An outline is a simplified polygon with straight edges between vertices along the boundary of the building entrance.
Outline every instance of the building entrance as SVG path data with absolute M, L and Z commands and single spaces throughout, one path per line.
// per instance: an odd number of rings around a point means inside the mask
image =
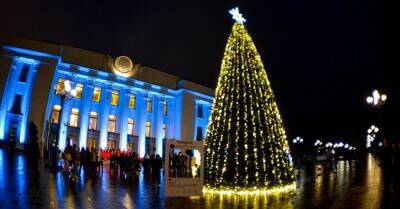
M 117 149 L 117 144 L 115 140 L 109 139 L 107 142 L 107 148 L 110 149 Z

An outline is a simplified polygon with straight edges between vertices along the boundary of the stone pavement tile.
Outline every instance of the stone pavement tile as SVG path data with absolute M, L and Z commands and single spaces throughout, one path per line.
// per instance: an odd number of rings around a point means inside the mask
M 27 208 L 31 209 L 42 208 L 110 208 L 114 209 L 125 208 L 158 208 L 162 209 L 167 208 L 175 209 L 190 208 L 196 209 L 207 208 L 234 208 L 238 209 L 251 208 L 255 209 L 264 208 L 273 209 L 277 208 L 316 209 L 359 208 L 363 209 L 376 208 L 400 208 L 399 193 L 396 185 L 391 185 L 390 192 L 385 192 L 380 169 L 375 160 L 369 157 L 359 165 L 355 166 L 350 163 L 343 161 L 339 161 L 337 173 L 327 170 L 325 164 L 311 164 L 305 165 L 301 172 L 298 183 L 298 189 L 294 194 L 277 197 L 272 196 L 260 198 L 248 197 L 244 198 L 235 196 L 221 198 L 217 196 L 206 196 L 199 198 L 188 198 L 164 197 L 163 186 L 159 188 L 152 186 L 148 178 L 142 175 L 135 181 L 124 180 L 109 172 L 107 167 L 102 175 L 95 178 L 86 177 L 83 172 L 78 182 L 71 182 L 60 172 L 54 174 L 45 169 L 41 161 L 36 165 L 30 162 L 24 155 L 16 154 L 12 156 L 0 148 L 0 208 Z

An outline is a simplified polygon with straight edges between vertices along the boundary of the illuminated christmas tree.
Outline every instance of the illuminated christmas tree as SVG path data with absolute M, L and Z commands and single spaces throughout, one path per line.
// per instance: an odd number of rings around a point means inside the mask
M 230 11 L 236 21 L 227 42 L 222 62 L 212 111 L 205 142 L 206 152 L 205 191 L 218 192 L 261 192 L 280 191 L 295 188 L 293 170 L 288 144 L 282 120 L 261 58 L 251 38 L 243 24 L 245 20 L 236 8 Z

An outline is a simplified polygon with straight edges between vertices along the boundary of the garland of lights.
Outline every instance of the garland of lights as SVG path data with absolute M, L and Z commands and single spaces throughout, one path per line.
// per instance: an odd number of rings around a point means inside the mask
M 283 124 L 262 60 L 251 38 L 243 24 L 245 20 L 236 8 L 230 11 L 236 21 L 227 42 L 222 62 L 212 111 L 205 142 L 206 151 L 205 155 L 206 159 L 205 163 L 206 167 L 205 178 L 206 184 L 203 191 L 210 193 L 219 192 L 223 194 L 232 193 L 243 194 L 281 192 L 295 189 L 293 169 L 286 135 Z

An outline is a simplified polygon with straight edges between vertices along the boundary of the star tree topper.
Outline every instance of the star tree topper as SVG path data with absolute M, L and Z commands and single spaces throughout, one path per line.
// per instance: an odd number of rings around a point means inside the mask
M 232 16 L 232 17 L 237 23 L 242 24 L 247 21 L 246 20 L 246 18 L 245 20 L 240 12 L 239 14 L 239 10 L 237 6 L 236 8 L 231 9 L 229 12 Z

